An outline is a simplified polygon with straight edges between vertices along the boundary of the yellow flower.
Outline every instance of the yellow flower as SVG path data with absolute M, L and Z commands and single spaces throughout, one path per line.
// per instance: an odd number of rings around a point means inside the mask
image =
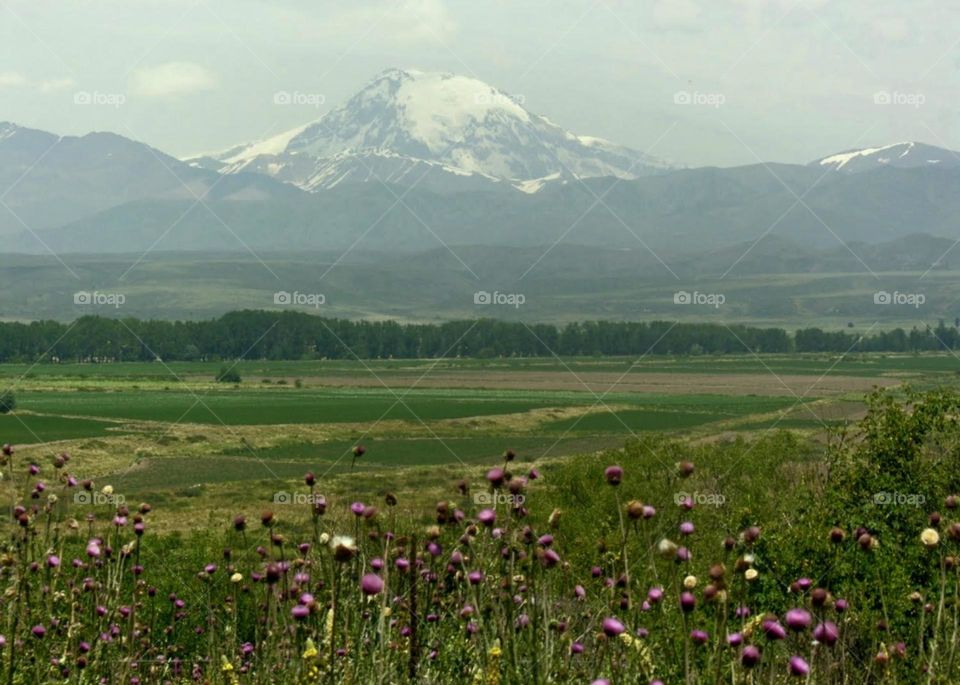
M 230 581 L 233 583 L 240 583 L 243 579 L 242 573 L 236 572 L 230 577 Z
M 922 531 L 920 538 L 923 545 L 928 548 L 936 547 L 939 543 L 940 539 L 939 533 L 933 528 L 927 528 Z
M 683 583 L 684 588 L 688 590 L 694 589 L 698 585 L 698 580 L 696 576 L 692 575 L 689 575 L 684 578 Z
M 110 485 L 105 485 L 102 489 L 101 491 L 103 495 L 109 496 L 113 494 L 113 487 Z
M 221 655 L 221 672 L 232 672 L 234 669 L 233 665 L 230 662 L 225 655 Z
M 744 576 L 745 580 L 749 582 L 755 580 L 759 575 L 756 569 L 750 568 L 745 571 Z
M 311 659 L 316 657 L 319 653 L 312 639 L 312 638 L 307 637 L 305 649 L 301 657 L 306 660 Z

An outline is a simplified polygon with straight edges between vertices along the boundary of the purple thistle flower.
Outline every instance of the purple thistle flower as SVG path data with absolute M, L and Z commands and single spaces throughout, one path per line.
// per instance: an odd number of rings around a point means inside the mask
M 837 599 L 834 605 L 835 610 L 839 613 L 842 613 L 847 610 L 848 606 L 848 602 L 844 599 Z
M 500 487 L 503 483 L 505 479 L 505 472 L 501 467 L 496 467 L 489 470 L 486 475 L 486 479 L 495 487 Z
M 602 626 L 603 632 L 609 637 L 615 637 L 621 634 L 626 630 L 624 626 L 618 619 L 611 617 L 603 619 Z
M 32 627 L 31 631 L 34 636 L 39 639 L 44 637 L 46 633 L 46 630 L 44 626 L 39 624 Z
M 657 512 L 654 506 L 648 505 L 644 505 L 642 509 L 642 515 L 644 519 L 652 519 L 656 514 Z
M 804 677 L 808 675 L 810 671 L 810 668 L 807 662 L 801 657 L 796 655 L 790 657 L 789 664 L 789 671 L 792 676 Z
M 741 645 L 743 641 L 743 637 L 741 633 L 736 632 L 728 635 L 727 638 L 727 644 L 733 647 L 737 647 Z
M 571 645 L 571 653 L 575 654 L 579 654 L 583 653 L 584 647 L 582 643 L 578 642 L 573 642 Z
M 759 648 L 754 645 L 746 645 L 741 652 L 741 664 L 747 668 L 751 668 L 757 665 L 761 659 L 761 652 Z
M 478 521 L 482 524 L 489 527 L 493 525 L 496 520 L 496 513 L 491 509 L 484 509 L 479 512 L 477 516 Z
M 763 631 L 767 638 L 773 640 L 780 640 L 785 639 L 787 634 L 786 630 L 778 621 L 772 620 L 765 620 L 761 625 Z
M 812 619 L 811 614 L 806 610 L 802 608 L 795 608 L 790 610 L 786 613 L 785 620 L 788 628 L 794 631 L 802 631 L 806 629 L 810 626 Z
M 291 614 L 295 620 L 302 620 L 306 619 L 310 615 L 310 611 L 309 607 L 304 605 L 298 604 L 291 608 Z
M 658 586 L 650 588 L 647 594 L 647 598 L 651 604 L 657 604 L 663 599 L 664 593 L 662 588 Z
M 353 514 L 358 517 L 363 516 L 366 506 L 361 502 L 357 501 L 352 503 L 350 508 Z
M 379 594 L 384 589 L 384 584 L 381 578 L 374 574 L 365 574 L 361 580 L 361 589 L 365 595 L 371 596 Z
M 60 558 L 55 555 L 49 555 L 47 561 L 48 567 L 52 568 L 56 568 L 60 566 L 61 562 Z
M 813 631 L 813 638 L 818 642 L 832 647 L 839 639 L 839 630 L 836 624 L 830 621 L 826 621 L 817 625 Z
M 693 523 L 689 521 L 685 521 L 680 524 L 679 529 L 680 534 L 686 536 L 693 534 L 695 531 L 695 527 Z
M 621 483 L 623 476 L 623 469 L 618 465 L 611 465 L 606 468 L 604 472 L 604 476 L 607 483 L 613 486 L 617 486 Z
M 484 575 L 482 571 L 477 570 L 471 571 L 468 575 L 468 580 L 471 585 L 477 585 L 481 583 L 484 579 Z
M 690 640 L 696 644 L 701 645 L 706 644 L 709 640 L 709 636 L 707 632 L 700 630 L 693 630 L 690 634 Z
M 683 612 L 688 613 L 694 610 L 696 603 L 696 598 L 691 592 L 682 592 L 680 599 L 680 606 Z

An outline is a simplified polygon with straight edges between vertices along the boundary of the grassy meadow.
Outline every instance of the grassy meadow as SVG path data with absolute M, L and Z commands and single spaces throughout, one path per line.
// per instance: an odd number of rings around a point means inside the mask
M 960 490 L 957 361 L 952 355 L 770 356 L 729 358 L 238 362 L 239 383 L 216 382 L 221 363 L 0 366 L 0 384 L 16 393 L 16 411 L 0 416 L 1 494 L 8 504 L 0 569 L 5 617 L 0 623 L 0 682 L 127 683 L 541 683 L 951 683 L 960 678 L 960 526 L 952 517 Z

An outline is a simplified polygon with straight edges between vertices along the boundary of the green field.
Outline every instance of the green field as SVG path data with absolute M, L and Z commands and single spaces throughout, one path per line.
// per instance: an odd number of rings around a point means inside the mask
M 770 355 L 751 357 L 586 358 L 560 359 L 313 361 L 295 362 L 240 361 L 235 365 L 243 380 L 237 384 L 216 383 L 220 362 L 0 366 L 0 383 L 14 389 L 17 412 L 0 418 L 0 442 L 10 442 L 36 462 L 64 450 L 81 456 L 83 469 L 130 496 L 159 498 L 184 509 L 219 506 L 217 497 L 260 500 L 311 470 L 328 480 L 351 473 L 368 487 L 381 489 L 405 482 L 407 469 L 431 469 L 429 479 L 440 478 L 446 468 L 493 463 L 509 447 L 529 462 L 617 448 L 633 437 L 660 431 L 693 440 L 782 429 L 814 434 L 845 425 L 863 411 L 862 397 L 874 384 L 930 386 L 955 382 L 960 362 L 951 355 L 862 355 L 846 358 L 829 355 Z M 368 452 L 354 465 L 350 450 L 361 442 Z

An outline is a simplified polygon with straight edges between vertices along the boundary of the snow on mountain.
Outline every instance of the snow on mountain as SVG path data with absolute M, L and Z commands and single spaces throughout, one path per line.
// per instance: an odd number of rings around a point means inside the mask
M 858 173 L 884 167 L 908 168 L 929 167 L 955 168 L 960 166 L 960 155 L 952 151 L 918 142 L 907 141 L 879 147 L 846 151 L 817 160 L 810 165 L 826 166 L 845 173 Z
M 474 182 L 506 182 L 527 192 L 553 179 L 604 176 L 635 178 L 670 168 L 665 162 L 599 138 L 578 136 L 523 108 L 523 99 L 510 95 L 476 79 L 452 74 L 392 69 L 378 75 L 356 95 L 315 122 L 262 141 L 187 160 L 192 164 L 228 173 L 257 171 L 315 192 L 346 182 L 377 181 L 412 184 L 421 176 L 412 170 L 421 168 L 435 184 L 446 174 L 448 185 L 470 179 Z

